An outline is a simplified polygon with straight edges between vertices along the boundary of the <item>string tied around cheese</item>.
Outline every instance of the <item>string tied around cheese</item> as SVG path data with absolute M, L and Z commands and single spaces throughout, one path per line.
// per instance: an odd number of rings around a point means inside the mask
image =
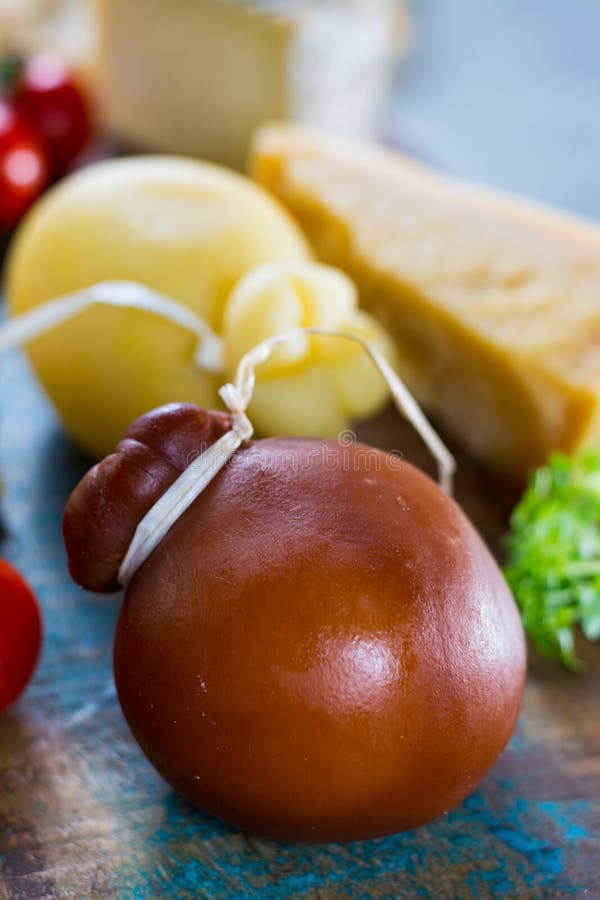
M 212 373 L 221 374 L 224 367 L 224 355 L 222 341 L 201 317 L 182 304 L 144 285 L 130 281 L 104 281 L 45 302 L 25 313 L 8 321 L 0 329 L 0 353 L 22 346 L 94 306 L 104 306 L 136 309 L 157 315 L 179 325 L 194 334 L 199 339 L 193 361 L 203 370 Z
M 197 457 L 153 506 L 138 525 L 119 571 L 119 583 L 125 587 L 178 519 L 222 469 L 241 446 L 252 437 L 254 429 L 246 411 L 253 397 L 256 380 L 256 368 L 266 361 L 277 346 L 300 336 L 307 335 L 348 340 L 360 345 L 369 356 L 388 385 L 397 409 L 414 427 L 436 461 L 440 488 L 451 495 L 455 460 L 427 419 L 409 390 L 383 354 L 373 342 L 353 333 L 316 327 L 292 329 L 267 338 L 246 353 L 239 362 L 234 382 L 226 384 L 218 391 L 231 415 L 232 428 Z M 199 339 L 193 362 L 204 371 L 221 375 L 225 369 L 223 342 L 203 319 L 186 306 L 143 285 L 129 281 L 106 281 L 46 302 L 4 324 L 0 329 L 0 353 L 23 345 L 96 305 L 137 309 L 160 316 L 192 332 Z
M 437 463 L 439 485 L 446 493 L 451 494 L 453 477 L 456 466 L 454 458 L 428 421 L 407 387 L 378 348 L 367 339 L 351 333 L 314 327 L 305 327 L 284 332 L 266 339 L 246 353 L 239 362 L 234 383 L 226 383 L 219 392 L 232 417 L 232 428 L 193 461 L 159 499 L 138 524 L 131 543 L 120 567 L 118 578 L 120 584 L 125 587 L 179 518 L 224 467 L 241 445 L 252 437 L 253 427 L 246 412 L 252 398 L 256 381 L 256 368 L 267 360 L 277 346 L 302 335 L 310 335 L 348 340 L 359 344 L 369 356 L 388 385 L 398 411 L 413 425 Z

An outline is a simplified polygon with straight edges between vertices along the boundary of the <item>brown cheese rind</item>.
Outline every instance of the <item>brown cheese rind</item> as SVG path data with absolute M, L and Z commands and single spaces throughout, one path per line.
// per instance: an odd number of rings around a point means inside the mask
M 211 445 L 231 427 L 230 417 L 224 413 L 204 410 L 192 404 L 169 404 L 146 414 L 133 423 L 113 453 L 95 466 L 83 479 L 73 492 L 66 507 L 63 520 L 63 531 L 70 572 L 75 581 L 86 589 L 101 592 L 110 592 L 119 589 L 118 572 L 138 524 L 150 509 L 194 459 Z
M 276 438 L 247 443 L 201 496 L 188 507 L 129 585 L 116 632 L 114 663 L 118 697 L 134 736 L 154 766 L 176 790 L 207 812 L 250 832 L 278 839 L 334 841 L 372 838 L 421 824 L 447 811 L 472 791 L 501 752 L 514 728 L 523 689 L 526 648 L 514 602 L 493 558 L 457 505 L 420 471 L 373 448 L 312 439 Z

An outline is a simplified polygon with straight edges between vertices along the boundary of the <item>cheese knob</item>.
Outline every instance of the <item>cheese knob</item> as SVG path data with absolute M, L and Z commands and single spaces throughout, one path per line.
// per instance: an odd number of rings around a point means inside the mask
M 385 403 L 388 393 L 385 383 L 362 347 L 341 337 L 307 335 L 303 334 L 291 338 L 274 349 L 268 360 L 260 366 L 253 400 L 249 410 L 255 429 L 264 434 L 288 434 L 322 436 L 337 435 L 352 419 L 372 415 Z M 270 336 L 300 328 L 313 327 L 353 334 L 372 341 L 389 359 L 392 355 L 391 344 L 383 330 L 371 316 L 359 310 L 356 288 L 348 277 L 336 269 L 310 262 L 282 262 L 266 263 L 254 269 L 239 281 L 226 303 L 223 330 L 226 364 L 229 377 L 233 377 L 238 363 L 246 352 Z

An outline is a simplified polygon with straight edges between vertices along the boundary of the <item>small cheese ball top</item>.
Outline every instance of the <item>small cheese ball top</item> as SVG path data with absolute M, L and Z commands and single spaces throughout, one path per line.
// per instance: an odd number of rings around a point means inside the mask
M 193 404 L 178 403 L 166 405 L 143 416 L 133 423 L 112 453 L 91 469 L 82 481 L 66 508 L 63 520 L 63 534 L 68 553 L 69 568 L 73 579 L 88 590 L 99 592 L 110 592 L 118 589 L 118 572 L 139 522 L 196 457 L 213 443 L 232 426 L 229 414 L 216 411 L 209 412 Z
M 259 366 L 252 404 L 249 411 L 257 432 L 263 436 L 284 434 L 335 437 L 354 419 L 365 418 L 379 411 L 388 399 L 390 390 L 361 345 L 340 337 L 299 334 L 275 348 L 268 361 Z M 240 280 L 229 297 L 224 310 L 223 331 L 226 365 L 229 376 L 233 377 L 237 364 L 243 355 L 266 338 L 296 329 L 311 327 L 355 335 L 371 342 L 390 360 L 394 355 L 392 345 L 383 328 L 371 315 L 359 309 L 357 289 L 349 277 L 337 269 L 308 261 L 274 261 L 257 267 Z
M 243 445 L 176 523 L 129 583 L 117 628 L 114 657 L 117 692 L 127 720 L 144 753 L 170 784 L 202 809 L 246 830 L 281 839 L 316 840 L 363 839 L 411 828 L 437 817 L 461 801 L 475 788 L 508 742 L 519 713 L 525 672 L 525 645 L 517 610 L 495 561 L 459 507 L 424 474 L 404 461 L 364 445 L 302 438 L 272 438 Z M 70 528 L 64 530 L 73 572 L 92 566 L 112 548 L 90 536 L 86 548 Z M 95 490 L 85 479 L 69 501 L 65 520 L 84 516 Z M 164 429 L 180 427 L 165 416 Z M 169 446 L 177 445 L 177 434 L 170 433 Z

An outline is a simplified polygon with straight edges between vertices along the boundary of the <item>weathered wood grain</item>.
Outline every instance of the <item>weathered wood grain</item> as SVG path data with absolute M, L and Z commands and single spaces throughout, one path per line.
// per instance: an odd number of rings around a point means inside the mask
M 509 748 L 482 785 L 461 807 L 423 829 L 363 844 L 306 846 L 273 843 L 241 834 L 198 812 L 172 793 L 149 766 L 128 733 L 115 698 L 111 670 L 111 640 L 119 602 L 80 592 L 67 577 L 60 533 L 60 518 L 65 498 L 88 464 L 66 441 L 22 360 L 15 358 L 1 365 L 1 463 L 5 489 L 2 506 L 5 533 L 0 550 L 29 577 L 44 607 L 46 629 L 45 654 L 29 692 L 11 712 L 0 717 L 0 898 L 27 900 L 38 898 L 321 898 L 477 898 L 600 897 L 600 654 L 590 651 L 587 673 L 579 678 L 548 664 L 532 663 L 521 724 Z M 458 480 L 458 497 L 496 550 L 516 492 L 464 460 Z M 363 430 L 368 439 L 426 465 L 425 453 L 392 412 Z

